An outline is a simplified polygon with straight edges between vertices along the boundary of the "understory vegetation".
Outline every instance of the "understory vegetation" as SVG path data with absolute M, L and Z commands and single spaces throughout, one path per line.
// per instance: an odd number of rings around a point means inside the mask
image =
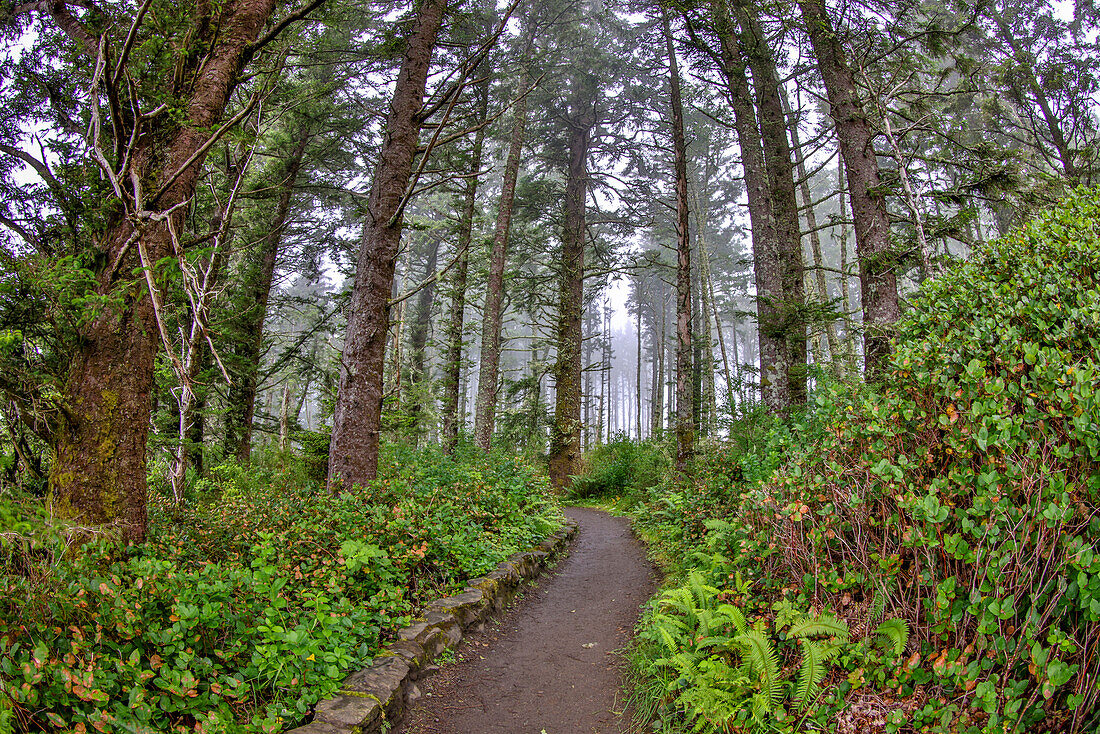
M 633 654 L 638 714 L 655 731 L 750 732 L 1083 732 L 1100 730 L 1100 654 L 1100 402 L 1096 391 L 1100 346 L 1100 205 L 1093 194 L 1078 192 L 1056 209 L 928 282 L 896 329 L 896 351 L 876 387 L 823 381 L 806 411 L 784 423 L 756 419 L 730 424 L 730 439 L 702 449 L 690 476 L 632 470 L 665 462 L 660 444 L 602 446 L 589 461 L 597 470 L 577 483 L 577 492 L 628 512 L 671 578 L 644 618 Z
M 318 481 L 317 457 L 280 454 L 247 468 L 231 463 L 219 465 L 191 486 L 187 501 L 176 507 L 168 492 L 151 500 L 150 536 L 146 544 L 122 547 L 91 531 L 56 523 L 33 497 L 0 503 L 0 523 L 7 529 L 0 539 L 0 731 L 275 732 L 299 723 L 317 701 L 332 693 L 350 670 L 363 666 L 422 603 L 486 572 L 514 552 L 534 544 L 561 525 L 545 479 L 525 460 L 461 447 L 453 456 L 390 446 L 374 484 L 332 496 Z

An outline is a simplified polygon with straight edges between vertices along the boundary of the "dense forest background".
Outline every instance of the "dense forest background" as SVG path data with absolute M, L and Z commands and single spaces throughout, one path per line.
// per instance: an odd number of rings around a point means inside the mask
M 1079 325 L 1088 332 L 1091 269 L 998 258 L 1012 248 L 996 244 L 1067 197 L 1091 212 L 1084 188 L 1098 183 L 1098 11 L 1089 3 L 856 1 L 612 3 L 566 0 L 416 3 L 38 0 L 0 7 L 0 517 L 10 526 L 6 577 L 11 600 L 37 567 L 42 536 L 67 549 L 93 537 L 178 550 L 189 525 L 216 534 L 191 512 L 277 486 L 371 526 L 363 510 L 334 505 L 371 486 L 390 504 L 402 501 L 408 466 L 424 482 L 418 493 L 450 484 L 492 494 L 520 530 L 502 531 L 510 548 L 556 522 L 549 494 L 509 495 L 510 476 L 534 477 L 543 467 L 558 492 L 600 493 L 575 482 L 598 466 L 586 453 L 630 441 L 661 447 L 683 481 L 704 483 L 730 445 L 779 453 L 822 438 L 798 421 L 924 377 L 945 391 L 951 368 L 923 373 L 901 360 L 953 337 L 974 348 L 953 358 L 978 380 L 978 370 L 1037 363 L 998 352 L 1024 311 L 989 318 L 1006 329 L 978 338 L 951 331 L 972 320 L 985 283 L 998 304 L 1033 281 L 994 283 L 967 262 L 1087 284 L 1075 296 L 1053 287 L 1035 292 L 1052 304 L 1083 298 Z M 234 522 L 269 524 L 298 515 L 289 494 L 266 521 L 247 502 Z M 434 585 L 480 564 L 450 549 L 450 565 L 431 566 Z M 373 555 L 335 529 L 328 541 L 365 569 Z M 916 630 L 922 599 L 893 598 L 893 609 Z M 22 726 L 42 721 L 34 706 L 10 693 Z M 769 458 L 726 478 L 731 483 L 778 468 Z M 1089 213 L 1058 226 L 1087 240 Z M 962 386 L 943 413 L 952 431 L 961 412 Z M 1052 326 L 1071 311 L 1046 316 L 1036 334 L 1063 338 Z M 1092 443 L 1073 437 L 1087 478 Z M 491 492 L 474 479 L 472 465 L 498 478 Z M 268 552 L 241 540 L 239 561 Z M 272 709 L 251 719 L 260 728 L 283 716 Z M 897 539 L 889 539 L 875 562 L 890 563 Z M 402 548 L 409 567 L 436 562 Z M 1071 407 L 1083 436 L 1096 428 Z M 790 438 L 791 426 L 804 426 L 807 443 Z
M 254 444 L 286 446 L 334 425 L 332 478 L 371 478 L 380 434 L 451 445 L 459 432 L 551 456 L 558 485 L 577 472 L 578 452 L 622 431 L 638 438 L 679 430 L 682 449 L 761 403 L 777 414 L 801 403 L 820 376 L 856 377 L 882 360 L 893 322 L 916 285 L 1095 173 L 1095 14 L 1088 5 L 754 4 L 675 6 L 522 3 L 511 6 L 280 6 L 267 2 L 219 9 L 27 2 L 9 9 L 4 60 L 3 298 L 6 477 L 52 477 L 53 492 L 101 520 L 144 498 L 147 466 L 180 497 L 190 477 L 225 457 L 248 461 Z M 108 513 L 103 495 L 119 476 L 127 500 Z M 116 447 L 113 462 L 96 454 L 105 437 Z

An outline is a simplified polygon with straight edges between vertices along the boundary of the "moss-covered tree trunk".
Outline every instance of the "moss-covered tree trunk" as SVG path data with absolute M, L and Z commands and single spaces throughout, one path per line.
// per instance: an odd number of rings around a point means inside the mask
M 894 259 L 890 244 L 890 230 L 870 123 L 858 93 L 854 75 L 839 37 L 828 15 L 824 0 L 799 0 L 799 5 L 826 90 L 847 177 L 854 224 L 859 265 L 864 328 L 864 360 L 866 373 L 871 377 L 883 368 L 890 352 L 890 336 L 900 313 Z
M 755 14 L 760 11 L 739 1 L 734 9 L 741 29 L 738 39 L 751 69 L 772 215 L 776 234 L 775 246 L 780 269 L 781 294 L 775 321 L 760 326 L 774 331 L 783 343 L 789 405 L 802 405 L 807 400 L 807 331 L 804 307 L 804 269 L 794 176 L 787 126 L 782 103 L 782 93 L 775 60 Z
M 389 324 L 389 307 L 403 223 L 403 208 L 417 150 L 427 78 L 437 36 L 446 8 L 446 0 L 425 0 L 418 9 L 415 25 L 409 38 L 391 100 L 385 128 L 385 137 L 370 191 L 349 309 L 339 388 L 335 407 L 329 466 L 329 485 L 342 481 L 347 486 L 365 484 L 376 477 L 380 442 L 384 365 Z
M 494 429 L 499 381 L 499 367 L 501 347 L 504 286 L 504 277 L 517 181 L 525 135 L 527 112 L 526 98 L 530 72 L 529 59 L 534 44 L 533 31 L 536 25 L 529 18 L 524 62 L 517 83 L 517 98 L 513 106 L 513 121 L 491 251 L 483 312 L 478 390 L 475 405 L 475 440 L 483 451 L 489 450 Z
M 779 252 L 777 229 L 773 212 L 763 146 L 747 74 L 746 63 L 737 41 L 729 7 L 724 0 L 712 0 L 711 6 L 714 29 L 719 41 L 718 55 L 727 84 L 727 97 L 734 114 L 735 129 L 738 138 L 747 196 L 753 252 L 753 262 L 757 309 L 760 391 L 762 402 L 773 412 L 782 413 L 790 403 L 788 350 L 781 326 L 783 307 L 783 267 Z
M 417 295 L 416 301 L 409 330 L 409 341 L 408 390 L 405 397 L 410 425 L 415 442 L 419 443 L 424 432 L 421 422 L 427 397 L 426 386 L 429 381 L 429 370 L 427 345 L 431 332 L 431 318 L 435 297 L 435 281 L 430 279 L 434 277 L 437 271 L 440 239 L 433 237 L 427 246 L 427 260 L 424 272 L 426 281 Z
M 276 206 L 245 270 L 243 287 L 245 308 L 235 319 L 239 324 L 232 362 L 233 378 L 229 386 L 225 419 L 225 453 L 243 463 L 248 463 L 251 455 L 252 430 L 262 351 L 264 327 L 270 295 L 295 187 L 312 133 L 312 123 L 304 119 L 298 129 L 296 141 L 288 156 L 276 165 L 266 183 L 275 185 Z
M 584 256 L 586 235 L 585 212 L 588 184 L 587 161 L 596 119 L 595 104 L 596 84 L 591 75 L 582 73 L 574 81 L 576 86 L 568 120 L 569 140 L 562 240 L 562 253 L 559 277 L 559 309 L 556 327 L 557 359 L 554 369 L 556 384 L 556 398 L 554 419 L 551 429 L 549 459 L 550 478 L 553 485 L 559 488 L 566 486 L 578 472 L 581 450 L 582 325 L 583 307 Z
M 696 395 L 693 390 L 693 335 L 692 320 L 693 312 L 691 259 L 690 214 L 688 196 L 686 140 L 684 136 L 680 78 L 673 39 L 667 13 L 662 13 L 663 29 L 669 66 L 671 123 L 674 159 L 677 249 L 676 288 L 677 319 L 676 324 L 677 339 L 676 360 L 677 364 L 676 383 L 676 467 L 682 471 L 686 469 L 693 456 Z
M 74 355 L 62 396 L 66 411 L 55 437 L 55 458 L 49 479 L 57 513 L 82 523 L 116 526 L 125 540 L 143 541 L 146 529 L 146 452 L 150 418 L 154 358 L 159 340 L 154 308 L 145 281 L 131 279 L 142 258 L 152 264 L 174 253 L 173 239 L 166 218 L 149 218 L 147 212 L 170 212 L 178 231 L 182 231 L 188 201 L 195 192 L 211 128 L 219 124 L 239 73 L 275 4 L 275 0 L 229 0 L 217 6 L 205 6 L 195 14 L 196 38 L 209 44 L 202 53 L 181 52 L 176 78 L 186 81 L 175 91 L 183 96 L 183 116 L 165 115 L 146 121 L 129 149 L 132 174 L 123 195 L 131 197 L 134 178 L 142 182 L 143 197 L 128 201 L 98 242 L 97 293 L 116 298 L 115 304 L 81 329 L 81 349 Z M 93 37 L 85 30 L 75 34 L 93 64 L 97 51 L 86 42 Z M 46 3 L 43 9 L 65 14 L 63 4 Z M 80 22 L 68 16 L 63 29 L 70 33 Z M 125 129 L 118 135 L 124 147 L 131 137 Z M 138 217 L 124 218 L 120 212 L 129 207 Z M 135 124 L 122 118 L 117 125 Z M 217 34 L 204 32 L 217 27 Z

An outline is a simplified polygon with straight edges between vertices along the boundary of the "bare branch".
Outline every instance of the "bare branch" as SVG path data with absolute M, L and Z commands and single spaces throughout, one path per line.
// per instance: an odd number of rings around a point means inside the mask
M 159 188 L 150 201 L 154 204 L 181 175 L 193 164 L 205 155 L 207 151 L 239 122 L 247 116 L 260 99 L 254 94 L 244 109 L 224 124 L 177 169 Z
M 39 240 L 28 230 L 21 225 L 0 213 L 0 225 L 6 226 L 17 234 L 26 242 L 37 250 L 41 250 Z
M 460 259 L 467 251 L 469 246 L 466 244 L 442 270 L 437 270 L 430 276 L 409 291 L 396 298 L 390 300 L 387 306 L 392 307 L 408 299 L 424 288 L 442 278 Z
M 322 5 L 326 0 L 313 0 L 298 10 L 291 13 L 260 39 L 251 45 L 244 53 L 242 59 L 242 66 L 252 59 L 258 51 L 274 40 L 292 23 L 305 19 L 308 14 Z
M 126 64 L 136 38 L 137 32 L 147 12 L 151 5 L 152 0 L 145 0 L 134 19 L 129 30 L 111 78 L 111 85 L 117 85 Z
M 12 9 L 12 15 L 17 16 L 32 12 L 37 12 L 43 14 L 49 14 L 54 23 L 68 36 L 80 46 L 82 53 L 95 57 L 98 45 L 96 38 L 79 20 L 68 11 L 66 4 L 63 0 L 36 0 L 36 1 L 19 4 Z
M 111 185 L 116 196 L 121 202 L 125 200 L 119 180 L 110 164 L 103 153 L 100 145 L 101 123 L 98 87 L 106 66 L 106 36 L 100 39 L 95 69 L 88 91 L 91 102 L 91 116 L 87 133 L 88 143 L 92 151 L 92 156 Z
M 43 180 L 58 197 L 64 199 L 64 188 L 61 184 L 54 176 L 45 162 L 35 157 L 26 151 L 19 148 L 2 143 L 0 143 L 0 151 L 1 151 L 21 160 L 34 169 Z

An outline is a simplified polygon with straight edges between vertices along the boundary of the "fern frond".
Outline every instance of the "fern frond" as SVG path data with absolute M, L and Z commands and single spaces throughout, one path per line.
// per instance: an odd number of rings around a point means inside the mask
M 656 630 L 660 638 L 660 641 L 668 651 L 675 652 L 678 648 L 679 637 L 674 634 L 674 629 L 670 629 L 671 625 L 662 624 L 658 624 Z
M 894 657 L 900 656 L 904 651 L 908 643 L 909 631 L 908 623 L 903 619 L 895 618 L 882 622 L 875 631 L 877 641 L 882 644 L 885 653 L 892 653 Z
M 724 603 L 720 605 L 716 611 L 724 617 L 724 620 L 727 625 L 732 625 L 738 635 L 743 634 L 747 631 L 748 626 L 747 621 L 740 609 L 733 605 Z
M 697 609 L 707 609 L 713 606 L 713 602 L 720 592 L 716 587 L 706 584 L 701 573 L 694 569 L 689 575 L 688 584 L 691 593 L 697 601 Z
M 773 707 L 778 703 L 780 698 L 779 663 L 778 657 L 771 641 L 758 630 L 752 629 L 743 634 L 738 636 L 737 641 L 742 650 L 743 658 L 748 664 L 754 677 L 759 683 L 761 692 Z
M 697 609 L 690 591 L 683 587 L 678 587 L 667 591 L 662 595 L 660 600 L 659 605 L 662 610 L 666 610 L 670 608 L 685 614 L 693 614 Z
M 816 696 L 820 688 L 820 684 L 827 672 L 828 651 L 820 642 L 802 639 L 803 655 L 795 695 L 795 700 L 799 708 L 805 708 Z M 834 647 L 832 651 L 834 655 L 839 648 Z
M 772 712 L 774 711 L 774 704 L 770 698 L 762 693 L 757 693 L 752 697 L 751 704 L 751 709 L 753 720 L 753 725 L 755 729 L 765 729 L 769 727 Z
M 823 614 L 816 618 L 807 618 L 793 623 L 787 633 L 788 637 L 802 639 L 812 637 L 836 637 L 845 642 L 850 639 L 850 631 L 847 623 L 830 614 Z
M 876 589 L 874 594 L 870 611 L 869 621 L 874 622 L 881 618 L 885 610 L 887 596 L 883 591 Z

